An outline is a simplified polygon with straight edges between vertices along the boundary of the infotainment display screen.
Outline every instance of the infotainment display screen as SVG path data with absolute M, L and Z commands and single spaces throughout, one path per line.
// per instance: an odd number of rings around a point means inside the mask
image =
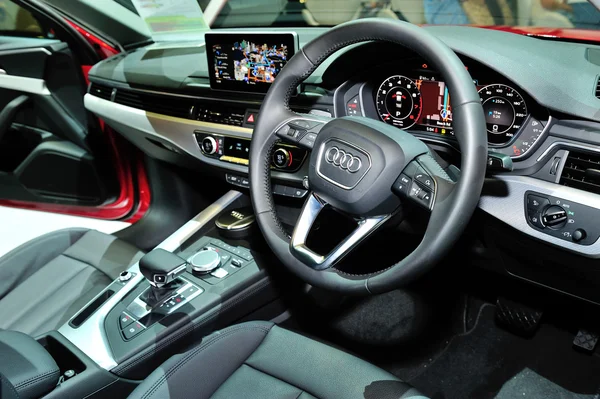
M 266 93 L 290 58 L 294 55 L 297 48 L 297 37 L 295 33 L 206 33 L 205 36 L 211 88 L 217 90 L 238 91 L 260 93 Z

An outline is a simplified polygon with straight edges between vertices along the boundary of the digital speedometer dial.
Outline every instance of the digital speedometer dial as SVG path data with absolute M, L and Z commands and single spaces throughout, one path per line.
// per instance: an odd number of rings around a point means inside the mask
M 415 83 L 409 78 L 399 75 L 395 75 L 385 80 L 378 89 L 376 96 L 376 101 L 377 109 L 382 120 L 387 123 L 398 127 L 404 129 L 408 128 L 415 124 L 419 117 L 421 112 L 421 94 Z
M 497 145 L 508 143 L 521 128 L 528 115 L 527 106 L 522 96 L 515 90 L 507 85 L 499 84 L 493 84 L 481 88 L 479 92 L 486 120 L 489 143 Z

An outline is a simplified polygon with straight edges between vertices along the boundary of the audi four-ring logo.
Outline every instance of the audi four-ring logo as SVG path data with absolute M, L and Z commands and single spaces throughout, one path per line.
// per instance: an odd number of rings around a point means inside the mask
M 325 158 L 326 162 L 347 171 L 351 173 L 355 173 L 359 171 L 362 166 L 362 162 L 360 158 L 335 146 L 328 149 L 325 154 Z

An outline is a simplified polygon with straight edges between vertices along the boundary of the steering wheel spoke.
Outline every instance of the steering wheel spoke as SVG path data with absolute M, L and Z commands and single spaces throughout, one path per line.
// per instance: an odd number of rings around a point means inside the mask
M 453 177 L 437 162 L 429 153 L 421 156 L 409 163 L 392 186 L 392 190 L 402 198 L 406 198 L 430 211 L 434 208 L 436 201 L 439 196 L 447 196 L 453 189 L 456 183 Z
M 276 128 L 275 133 L 280 139 L 291 144 L 297 145 L 311 151 L 314 146 L 317 136 L 324 125 L 332 119 L 328 117 L 319 115 L 303 114 L 295 114 L 288 118 Z
M 316 270 L 324 270 L 333 266 L 365 239 L 382 225 L 386 221 L 393 215 L 386 215 L 356 219 L 357 225 L 356 229 L 333 249 L 329 254 L 325 255 L 318 254 L 310 249 L 306 244 L 308 236 L 316 219 L 321 212 L 328 204 L 311 192 L 305 203 L 291 238 L 290 245 L 290 251 L 294 256 L 308 266 Z

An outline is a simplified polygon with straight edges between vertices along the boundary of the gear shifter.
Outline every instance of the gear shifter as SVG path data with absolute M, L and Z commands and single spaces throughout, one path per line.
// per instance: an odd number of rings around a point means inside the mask
M 186 271 L 187 261 L 172 253 L 162 249 L 155 249 L 142 257 L 139 262 L 139 267 L 140 271 L 150 284 L 151 288 L 141 298 L 149 307 L 153 308 L 163 300 L 166 299 L 174 293 L 176 289 L 180 287 L 180 283 L 177 277 Z

